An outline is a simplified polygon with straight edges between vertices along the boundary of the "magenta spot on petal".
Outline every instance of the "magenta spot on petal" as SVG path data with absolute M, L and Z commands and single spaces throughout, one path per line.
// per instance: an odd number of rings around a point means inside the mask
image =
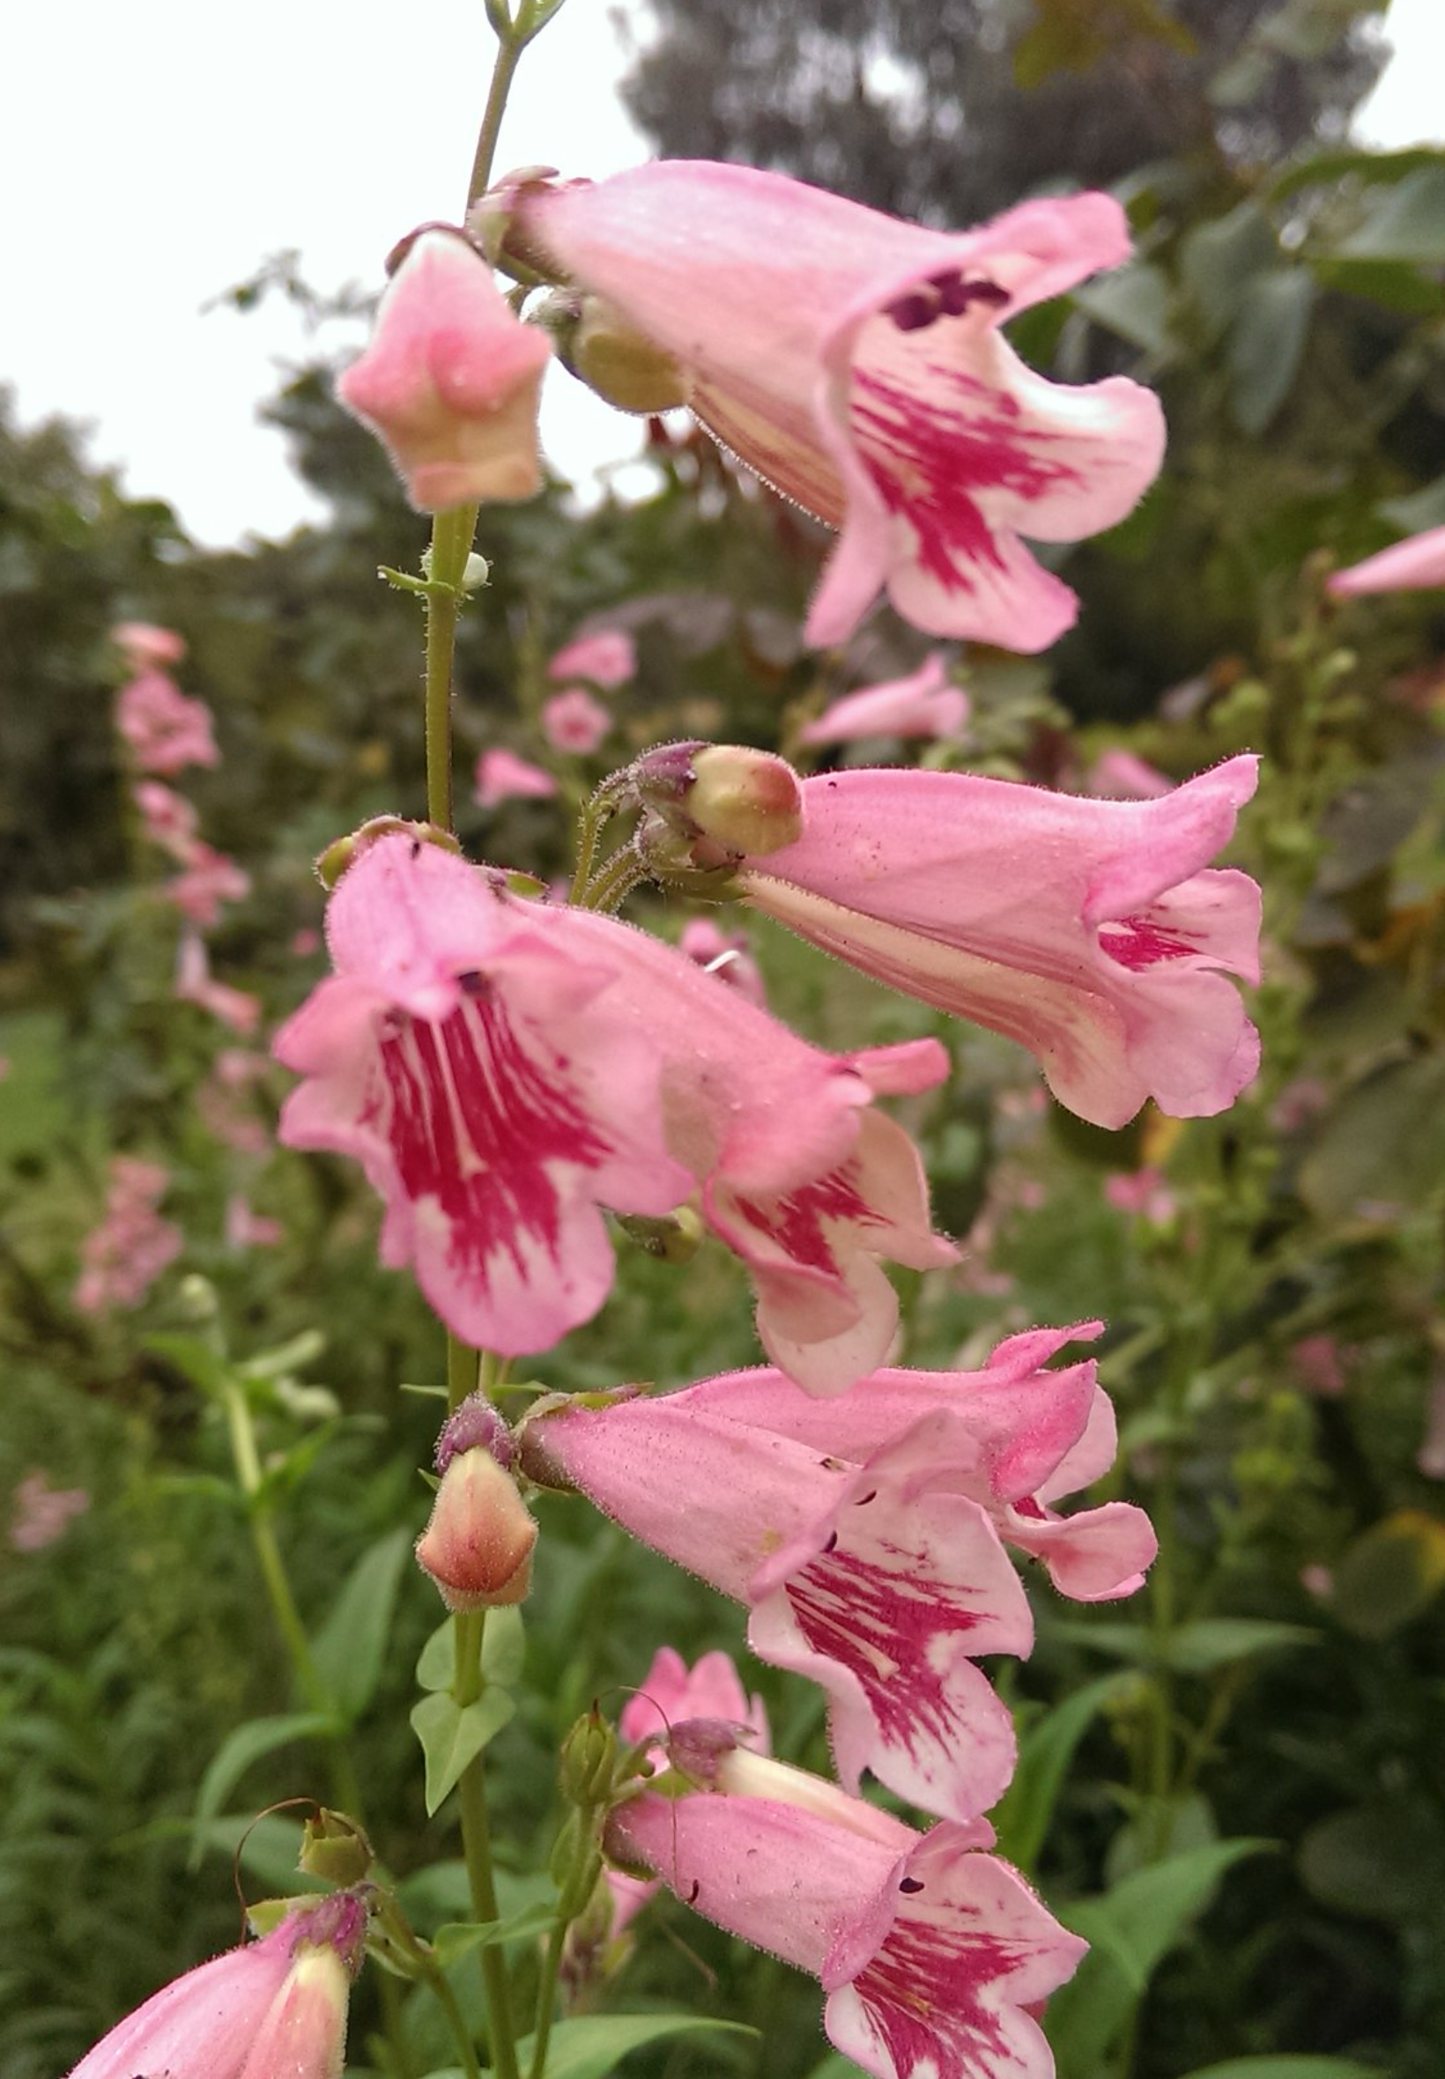
M 952 1643 L 963 1639 L 992 1614 L 977 1601 L 979 1592 L 965 1585 L 918 1577 L 917 1554 L 885 1545 L 898 1561 L 896 1570 L 846 1550 L 819 1554 L 787 1582 L 786 1593 L 800 1631 L 810 1649 L 839 1663 L 859 1679 L 885 1746 L 919 1757 L 920 1750 L 957 1740 L 958 1708 L 948 1689 L 947 1672 L 956 1656 Z
M 751 1227 L 769 1236 L 793 1262 L 833 1275 L 837 1274 L 837 1263 L 823 1222 L 831 1220 L 854 1222 L 870 1220 L 872 1212 L 851 1179 L 852 1164 L 845 1165 L 819 1181 L 762 1204 L 739 1198 L 738 1210 Z
M 967 565 L 980 562 L 1002 569 L 1004 560 L 973 493 L 1001 490 L 1021 499 L 1036 499 L 1061 482 L 1077 480 L 1077 471 L 1034 451 L 1049 435 L 1020 435 L 1018 401 L 961 370 L 929 363 L 927 377 L 952 389 L 960 402 L 942 403 L 936 391 L 925 397 L 902 382 L 856 368 L 850 421 L 861 456 L 888 510 L 905 518 L 917 538 L 920 565 L 945 589 L 975 589 Z
M 1193 955 L 1199 950 L 1187 937 L 1177 931 L 1164 928 L 1144 916 L 1135 915 L 1111 921 L 1100 927 L 1099 942 L 1102 950 L 1124 968 L 1135 971 L 1163 962 Z
M 560 1250 L 562 1206 L 555 1169 L 596 1168 L 611 1151 L 568 1088 L 563 1060 L 541 1065 L 521 1047 L 506 1017 L 485 989 L 468 989 L 462 1004 L 437 1026 L 391 1013 L 377 1028 L 384 1083 L 365 1115 L 373 1122 L 389 1109 L 383 1128 L 389 1139 L 403 1190 L 410 1200 L 433 1197 L 450 1225 L 450 1265 L 480 1289 L 487 1287 L 489 1262 L 502 1254 L 523 1271 L 528 1250 L 539 1242 L 555 1258 Z
M 877 1953 L 853 1984 L 898 2074 L 909 2074 L 921 2064 L 930 2066 L 938 2079 L 986 2079 L 997 2072 L 1008 2050 L 996 2008 L 981 1996 L 983 1989 L 1016 1968 L 1022 1957 L 1018 1945 L 959 1925 L 914 1914 L 905 1905 Z

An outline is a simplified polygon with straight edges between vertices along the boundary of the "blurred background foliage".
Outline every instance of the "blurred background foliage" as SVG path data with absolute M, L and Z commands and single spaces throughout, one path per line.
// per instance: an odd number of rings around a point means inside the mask
M 967 1241 L 962 1273 L 906 1284 L 907 1362 L 973 1363 L 1016 1326 L 1104 1316 L 1103 1377 L 1119 1404 L 1125 1453 L 1112 1490 L 1149 1504 L 1165 1545 L 1148 1597 L 1102 1612 L 1037 1598 L 1040 1645 L 1026 1668 L 999 1671 L 1025 1731 L 1025 1767 L 1000 1819 L 1003 1842 L 1095 1949 L 1049 2017 L 1063 2079 L 1435 2079 L 1445 2055 L 1445 1510 L 1445 1055 L 1445 607 L 1439 594 L 1330 606 L 1327 569 L 1445 518 L 1445 153 L 1356 150 L 1348 116 L 1379 65 L 1378 14 L 1353 0 L 871 0 L 661 0 L 627 97 L 660 148 L 781 166 L 881 206 L 960 225 L 1048 186 L 1110 183 L 1131 211 L 1136 261 L 1012 328 L 1021 352 L 1062 379 L 1131 372 L 1163 392 L 1172 444 L 1159 485 L 1126 525 L 1057 559 L 1084 602 L 1078 630 L 1042 660 L 970 651 L 971 733 L 928 761 L 1079 787 L 1103 749 L 1126 747 L 1176 780 L 1246 746 L 1267 760 L 1234 856 L 1266 885 L 1265 1072 L 1224 1119 L 1095 1132 L 1044 1102 L 1030 1063 L 998 1040 L 934 1020 L 766 930 L 755 933 L 775 1009 L 836 1048 L 936 1029 L 958 1064 L 946 1091 L 914 1105 L 942 1224 Z M 53 2079 L 128 2004 L 236 1934 L 229 1863 L 261 1807 L 352 1780 L 421 1927 L 466 1914 L 453 1828 L 423 1811 L 406 1712 L 436 1604 L 394 1531 L 420 1528 L 435 1407 L 421 1394 L 442 1364 L 435 1328 L 404 1280 L 375 1267 L 376 1207 L 346 1166 L 216 1137 L 216 1062 L 236 1037 L 172 992 L 177 923 L 133 831 L 110 711 L 121 672 L 106 631 L 138 617 L 186 636 L 182 684 L 215 711 L 222 764 L 184 779 L 207 838 L 242 860 L 253 890 L 208 937 L 213 973 L 260 996 L 270 1030 L 321 972 L 313 855 L 364 816 L 421 803 L 417 613 L 375 571 L 415 566 L 422 536 L 376 446 L 331 402 L 329 375 L 359 338 L 355 297 L 319 298 L 282 259 L 235 293 L 305 299 L 319 345 L 269 407 L 332 521 L 223 555 L 194 548 L 164 505 L 129 501 L 66 425 L 0 419 L 0 1348 L 0 1463 L 91 1496 L 63 1536 L 0 1570 L 0 2064 L 9 2079 Z M 797 630 L 825 537 L 673 421 L 650 429 L 651 491 L 578 514 L 564 487 L 482 518 L 492 580 L 461 636 L 458 775 L 493 742 L 536 757 L 544 658 L 580 628 L 627 627 L 641 659 L 602 754 L 558 767 L 570 797 L 639 745 L 681 733 L 786 745 L 828 696 L 911 668 L 923 645 L 884 611 L 840 655 L 809 656 Z M 558 1738 L 594 1696 L 615 1711 L 658 1645 L 738 1648 L 736 1615 L 567 1501 L 548 1499 L 520 1710 L 494 1747 L 509 1912 L 539 1897 Z M 603 2006 L 746 2014 L 762 2038 L 685 2037 L 636 2054 L 629 2070 L 832 2076 L 811 1988 L 661 1902 Z M 679 1381 L 753 1358 L 747 1296 L 731 1262 L 708 1250 L 686 1272 L 625 1253 L 615 1303 L 538 1370 L 559 1387 Z M 308 1628 L 366 1648 L 330 1735 L 310 1730 L 263 1596 L 228 1456 L 220 1373 L 240 1382 L 262 1440 L 273 1520 Z M 163 1160 L 185 1252 L 136 1311 L 83 1315 L 71 1295 L 115 1152 Z M 459 789 L 467 849 L 547 875 L 564 866 L 570 832 L 556 802 L 479 810 Z M 752 1666 L 786 1757 L 826 1766 L 819 1700 Z M 273 1815 L 239 1849 L 248 1892 L 285 1887 L 295 1829 Z M 417 2074 L 450 2055 L 421 1995 L 403 2016 Z M 354 2070 L 388 2070 L 369 1980 L 352 2037 Z M 227 1224 L 237 1194 L 283 1225 L 278 1246 L 246 1247 Z M 270 1069 L 237 1102 L 266 1129 L 287 1079 Z

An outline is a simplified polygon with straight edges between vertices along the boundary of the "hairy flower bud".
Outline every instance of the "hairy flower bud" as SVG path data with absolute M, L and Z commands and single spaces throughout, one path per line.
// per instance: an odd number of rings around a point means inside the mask
M 572 1803 L 591 1806 L 603 1801 L 611 1791 L 618 1758 L 618 1742 L 616 1732 L 598 1713 L 595 1708 L 575 1721 L 564 1741 L 561 1756 L 561 1780 L 564 1793 Z
M 804 828 L 800 777 L 782 757 L 751 747 L 686 741 L 657 747 L 643 754 L 629 770 L 631 798 L 648 813 L 640 838 L 648 852 L 686 846 L 694 866 L 712 867 L 745 855 L 764 856 L 798 842 Z
M 586 296 L 561 348 L 564 362 L 575 375 L 606 402 L 626 412 L 652 414 L 687 405 L 693 384 L 678 361 L 625 321 L 615 307 L 599 296 Z
M 398 834 L 411 836 L 414 842 L 432 844 L 454 853 L 460 853 L 460 845 L 453 835 L 431 823 L 407 820 L 393 815 L 381 815 L 370 819 L 353 831 L 333 841 L 315 860 L 315 873 L 328 892 L 335 888 L 346 871 L 362 853 L 381 838 Z
M 459 1450 L 446 1464 L 427 1528 L 415 1546 L 418 1563 L 431 1576 L 450 1611 L 461 1612 L 522 1602 L 529 1589 L 532 1551 L 538 1528 L 526 1509 L 513 1479 L 485 1446 Z

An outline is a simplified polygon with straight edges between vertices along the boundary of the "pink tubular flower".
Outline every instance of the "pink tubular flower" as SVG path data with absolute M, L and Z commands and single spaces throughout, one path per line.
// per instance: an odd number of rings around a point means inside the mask
M 632 679 L 636 672 L 636 650 L 632 637 L 623 630 L 605 630 L 576 637 L 554 654 L 547 667 L 548 676 L 555 681 L 585 680 L 604 689 L 614 689 Z
M 483 751 L 477 760 L 474 797 L 479 806 L 489 809 L 509 799 L 549 798 L 557 794 L 557 782 L 552 775 L 504 748 L 497 747 Z
M 89 1492 L 82 1488 L 67 1490 L 51 1488 L 46 1472 L 36 1468 L 17 1484 L 12 1497 L 15 1511 L 9 1533 L 9 1544 L 14 1551 L 28 1554 L 44 1549 L 62 1537 L 72 1518 L 89 1510 L 91 1498 Z M 691 1713 L 696 1714 L 701 1708 L 694 1704 Z
M 172 1982 L 123 2020 L 74 2067 L 72 2079 L 274 2079 L 341 2079 L 351 1978 L 361 1963 L 366 1931 L 366 1909 L 352 1894 L 340 1893 L 296 1908 L 264 1939 L 224 1953 Z
M 210 975 L 209 960 L 204 942 L 195 929 L 184 929 L 179 943 L 174 993 L 178 999 L 197 1004 L 241 1036 L 248 1037 L 255 1033 L 260 1021 L 262 1006 L 259 998 L 216 980 Z
M 1354 597 L 1368 594 L 1445 587 L 1445 527 L 1437 527 L 1400 542 L 1356 564 L 1334 573 L 1328 580 L 1328 589 L 1335 597 Z
M 604 1839 L 610 1854 L 653 1869 L 676 1894 L 714 1923 L 819 1978 L 827 1996 L 823 2022 L 831 2044 L 879 2079 L 1052 2079 L 1053 2059 L 1032 2012 L 1073 1973 L 1087 1945 L 1056 1922 L 1014 1868 L 984 1851 L 994 1839 L 987 1822 L 942 1822 L 924 1834 L 807 1773 L 735 1748 L 714 1759 L 716 1726 L 681 1727 L 670 1744 L 675 1758 L 697 1746 L 705 1756 L 706 1785 L 676 1799 L 648 1790 L 612 1811 Z
M 548 742 L 555 750 L 587 756 L 600 745 L 612 727 L 612 718 L 607 709 L 582 687 L 574 685 L 543 702 L 540 715 L 542 731 Z
M 143 820 L 147 837 L 182 864 L 194 855 L 198 813 L 190 801 L 159 781 L 142 779 L 133 790 L 133 798 Z
M 675 358 L 692 377 L 691 408 L 716 437 L 788 496 L 843 531 L 807 620 L 808 641 L 822 645 L 844 641 L 883 587 L 902 616 L 936 635 L 968 636 L 1031 652 L 1048 646 L 1075 618 L 1075 595 L 1035 563 L 1019 538 L 1071 542 L 1119 522 L 1155 476 L 1163 450 L 1163 424 L 1156 398 L 1121 377 L 1087 387 L 1057 387 L 1027 368 L 1000 335 L 1000 322 L 1127 258 L 1128 232 L 1120 206 L 1102 193 L 1028 202 L 974 232 L 951 234 L 905 223 L 769 171 L 679 160 L 657 162 L 596 184 L 517 182 L 500 199 L 512 209 L 510 243 L 522 257 L 607 298 L 630 324 Z
M 902 1129 L 868 1109 L 873 1094 L 931 1087 L 947 1064 L 931 1041 L 839 1059 L 807 1045 L 666 945 L 610 918 L 511 896 L 500 877 L 400 834 L 373 842 L 347 871 L 330 902 L 328 932 L 335 970 L 276 1038 L 277 1058 L 307 1078 L 282 1111 L 283 1141 L 355 1155 L 388 1204 L 381 1249 L 387 1264 L 412 1263 L 426 1297 L 459 1336 L 510 1355 L 541 1351 L 597 1310 L 612 1283 L 612 1255 L 599 1209 L 661 1216 L 702 1188 L 704 1217 L 752 1268 L 759 1290 L 759 1331 L 775 1361 L 833 1391 L 877 1361 L 892 1334 L 897 1302 L 874 1257 L 887 1255 L 920 1268 L 954 1259 L 953 1248 L 930 1233 L 922 1169 Z
M 158 670 L 146 669 L 123 687 L 117 697 L 115 716 L 117 729 L 130 748 L 135 766 L 144 771 L 170 776 L 192 764 L 213 767 L 219 763 L 219 752 L 214 739 L 210 711 L 203 702 L 186 697 L 171 679 Z
M 540 384 L 551 349 L 546 333 L 519 320 L 500 292 L 488 267 L 462 236 L 443 230 L 427 230 L 413 241 L 382 299 L 371 344 L 336 384 L 340 400 L 382 439 L 417 511 L 440 511 L 474 502 L 519 500 L 532 496 L 541 484 L 535 425 Z
M 153 624 L 138 622 L 125 622 L 111 629 L 111 639 L 121 651 L 127 668 L 137 674 L 153 668 L 159 669 L 178 664 L 185 659 L 187 648 L 185 640 L 179 633 Z
M 164 893 L 191 923 L 204 929 L 217 923 L 222 903 L 242 901 L 250 891 L 250 879 L 236 861 L 200 840 L 193 840 L 182 855 L 184 869 L 166 884 Z
M 1173 791 L 1176 783 L 1130 751 L 1117 747 L 1104 750 L 1094 762 L 1089 775 L 1088 792 L 1098 798 L 1121 800 L 1138 800 L 1155 799 Z
M 1086 1119 L 1116 1129 L 1149 1098 L 1174 1117 L 1210 1116 L 1226 1108 L 1257 1072 L 1258 1037 L 1227 974 L 1258 981 L 1259 889 L 1241 871 L 1201 870 L 1232 835 L 1238 807 L 1255 791 L 1257 759 L 1240 755 L 1151 802 L 1099 802 L 971 774 L 856 769 L 803 782 L 806 830 L 797 844 L 746 865 L 739 878 L 749 904 L 896 989 L 1018 1040 L 1036 1054 L 1055 1098 Z
M 130 1156 L 112 1157 L 104 1218 L 82 1243 L 82 1272 L 73 1296 L 78 1310 L 91 1313 L 138 1306 L 158 1277 L 181 1252 L 185 1241 L 178 1227 L 161 1217 L 156 1208 L 170 1181 L 166 1168 Z
M 816 1679 L 830 1695 L 833 1747 L 844 1783 L 855 1789 L 863 1767 L 916 1805 L 952 1817 L 970 1820 L 1001 1796 L 1015 1764 L 1012 1720 L 973 1661 L 980 1653 L 1028 1654 L 1033 1640 L 1028 1604 L 1001 1540 L 1043 1559 L 1061 1590 L 1081 1600 L 1111 1599 L 1136 1589 L 1155 1546 L 1143 1512 L 1122 1503 L 1059 1518 L 1047 1503 L 1102 1473 L 1114 1455 L 1113 1414 L 1088 1361 L 1051 1373 L 1041 1365 L 1081 1330 L 1035 1331 L 1002 1344 L 981 1374 L 880 1370 L 826 1403 L 808 1396 L 776 1369 L 730 1374 L 672 1394 L 538 1415 L 523 1430 L 524 1463 L 537 1479 L 572 1483 L 638 1538 L 750 1607 L 749 1644 L 761 1659 Z
M 944 658 L 935 653 L 911 676 L 869 687 L 840 698 L 800 732 L 799 741 L 814 747 L 849 742 L 873 736 L 930 737 L 940 738 L 960 734 L 972 710 L 967 694 L 949 682 Z

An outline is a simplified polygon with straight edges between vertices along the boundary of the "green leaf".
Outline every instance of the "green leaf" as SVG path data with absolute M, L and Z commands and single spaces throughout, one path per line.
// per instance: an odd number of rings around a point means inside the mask
M 402 1571 L 410 1550 L 410 1534 L 402 1527 L 378 1539 L 356 1562 L 313 1646 L 319 1672 L 336 1707 L 349 1724 L 369 1705 L 380 1678 Z
M 686 2014 L 651 2014 L 643 2015 L 587 2016 L 556 2024 L 551 2033 L 546 2064 L 546 2079 L 604 2079 L 630 2051 L 672 2035 L 701 2030 L 758 2036 L 758 2031 L 743 2024 Z M 519 2047 L 519 2060 L 526 2069 L 531 2040 Z
M 1387 2079 L 1376 2067 L 1368 2067 L 1350 2059 L 1322 2056 L 1285 2054 L 1243 2057 L 1201 2068 L 1188 2075 L 1186 2079 Z
M 531 1940 L 555 1926 L 557 1917 L 555 1905 L 540 1903 L 528 1907 L 521 1914 L 488 1922 L 451 1922 L 439 1928 L 432 1939 L 433 1950 L 443 1969 L 449 1969 L 454 1962 L 475 1949 L 524 1940 Z
M 1021 1738 L 1018 1763 L 1011 1786 L 992 1815 L 999 1839 L 999 1853 L 1026 1871 L 1033 1869 L 1071 1760 L 1082 1736 L 1101 1708 L 1133 1678 L 1120 1672 L 1097 1679 L 1070 1695 Z
M 1415 492 L 1379 502 L 1374 510 L 1404 534 L 1423 532 L 1445 524 L 1445 476 L 1439 476 Z
M 1222 217 L 1203 223 L 1183 239 L 1180 255 L 1180 275 L 1206 340 L 1218 338 L 1236 315 L 1255 277 L 1276 268 L 1279 255 L 1277 240 L 1267 218 L 1256 202 L 1246 201 Z
M 1406 262 L 1390 260 L 1349 259 L 1308 254 L 1305 258 L 1319 286 L 1368 300 L 1395 311 L 1411 315 L 1435 315 L 1445 312 L 1445 292 L 1436 281 Z
M 1162 1655 L 1156 1649 L 1156 1641 L 1146 1624 L 1117 1620 L 1094 1623 L 1079 1619 L 1056 1620 L 1050 1627 L 1051 1635 L 1115 1654 L 1142 1666 L 1166 1665 L 1180 1672 L 1204 1673 L 1250 1655 L 1317 1643 L 1320 1633 L 1307 1627 L 1267 1620 L 1239 1619 L 1200 1619 L 1179 1628 L 1169 1636 Z
M 1445 1908 L 1445 1825 L 1433 1800 L 1421 1791 L 1406 1791 L 1397 1795 L 1379 1795 L 1360 1805 L 1334 1813 L 1309 1828 L 1300 1845 L 1297 1865 L 1307 1890 L 1330 1907 L 1404 1927 L 1429 1925 Z
M 427 1691 L 450 1689 L 455 1673 L 455 1636 L 452 1618 L 446 1617 L 428 1638 L 417 1661 L 415 1676 L 418 1686 Z
M 1426 1056 L 1388 1064 L 1346 1092 L 1324 1121 L 1297 1174 L 1297 1190 L 1309 1209 L 1321 1222 L 1342 1223 L 1360 1217 L 1362 1207 L 1423 1207 L 1438 1192 L 1445 1169 L 1445 1062 Z
M 1402 181 L 1387 190 L 1371 208 L 1363 224 L 1334 250 L 1339 257 L 1400 260 L 1429 265 L 1445 264 L 1445 165 L 1438 162 L 1409 173 Z
M 145 1347 L 177 1370 L 202 1392 L 213 1398 L 219 1398 L 234 1376 L 232 1368 L 227 1360 L 201 1338 L 181 1333 L 158 1333 L 147 1336 Z
M 325 1887 L 298 1870 L 303 1835 L 300 1823 L 284 1813 L 267 1813 L 258 1818 L 252 1813 L 223 1815 L 196 1829 L 196 1837 L 202 1850 L 219 1852 L 229 1864 L 238 1863 L 266 1889 L 275 1892 L 317 1891 Z
M 1173 352 L 1173 343 L 1168 326 L 1169 284 L 1161 270 L 1149 263 L 1135 262 L 1119 268 L 1074 293 L 1074 303 L 1094 321 L 1164 362 Z
M 1245 286 L 1229 341 L 1228 352 L 1232 409 L 1240 429 L 1251 436 L 1263 433 L 1286 399 L 1299 367 L 1313 309 L 1315 284 L 1306 270 L 1280 268 L 1256 277 Z
M 1157 1966 L 1209 1904 L 1218 1880 L 1232 1864 L 1271 1845 L 1258 1840 L 1235 1840 L 1193 1849 L 1135 1872 L 1098 1898 L 1078 1902 L 1063 1914 L 1066 1923 L 1090 1942 L 1091 1948 L 1073 1979 L 1049 2000 L 1048 2031 L 1056 2049 L 1061 2079 L 1094 2079 L 1108 2051 L 1127 2024 Z
M 1350 147 L 1314 153 L 1285 167 L 1267 185 L 1266 192 L 1275 200 L 1284 199 L 1306 187 L 1334 182 L 1348 176 L 1356 176 L 1364 183 L 1396 182 L 1419 170 L 1443 164 L 1441 151 L 1427 145 L 1386 152 L 1376 152 Z
M 256 1718 L 236 1728 L 223 1743 L 208 1766 L 199 1788 L 193 1818 L 195 1832 L 189 1867 L 198 1868 L 205 1843 L 199 1830 L 216 1817 L 234 1786 L 255 1761 L 285 1745 L 312 1737 L 327 1737 L 336 1731 L 335 1721 L 328 1715 L 313 1712 Z
M 505 1606 L 488 1611 L 483 1635 L 481 1666 L 485 1682 L 506 1688 L 515 1685 L 522 1673 L 525 1654 L 525 1637 L 522 1610 L 517 1606 Z
M 421 1744 L 425 1760 L 425 1798 L 428 1817 L 433 1815 L 470 1763 L 511 1719 L 516 1709 L 514 1698 L 504 1689 L 493 1688 L 472 1704 L 460 1707 L 449 1693 L 435 1693 L 420 1700 L 411 1713 L 411 1723 Z
M 1357 1636 L 1371 1640 L 1386 1638 L 1423 1613 L 1445 1587 L 1445 1524 L 1419 1510 L 1404 1509 L 1373 1525 L 1350 1545 L 1335 1568 L 1329 1602 L 1333 1614 Z

